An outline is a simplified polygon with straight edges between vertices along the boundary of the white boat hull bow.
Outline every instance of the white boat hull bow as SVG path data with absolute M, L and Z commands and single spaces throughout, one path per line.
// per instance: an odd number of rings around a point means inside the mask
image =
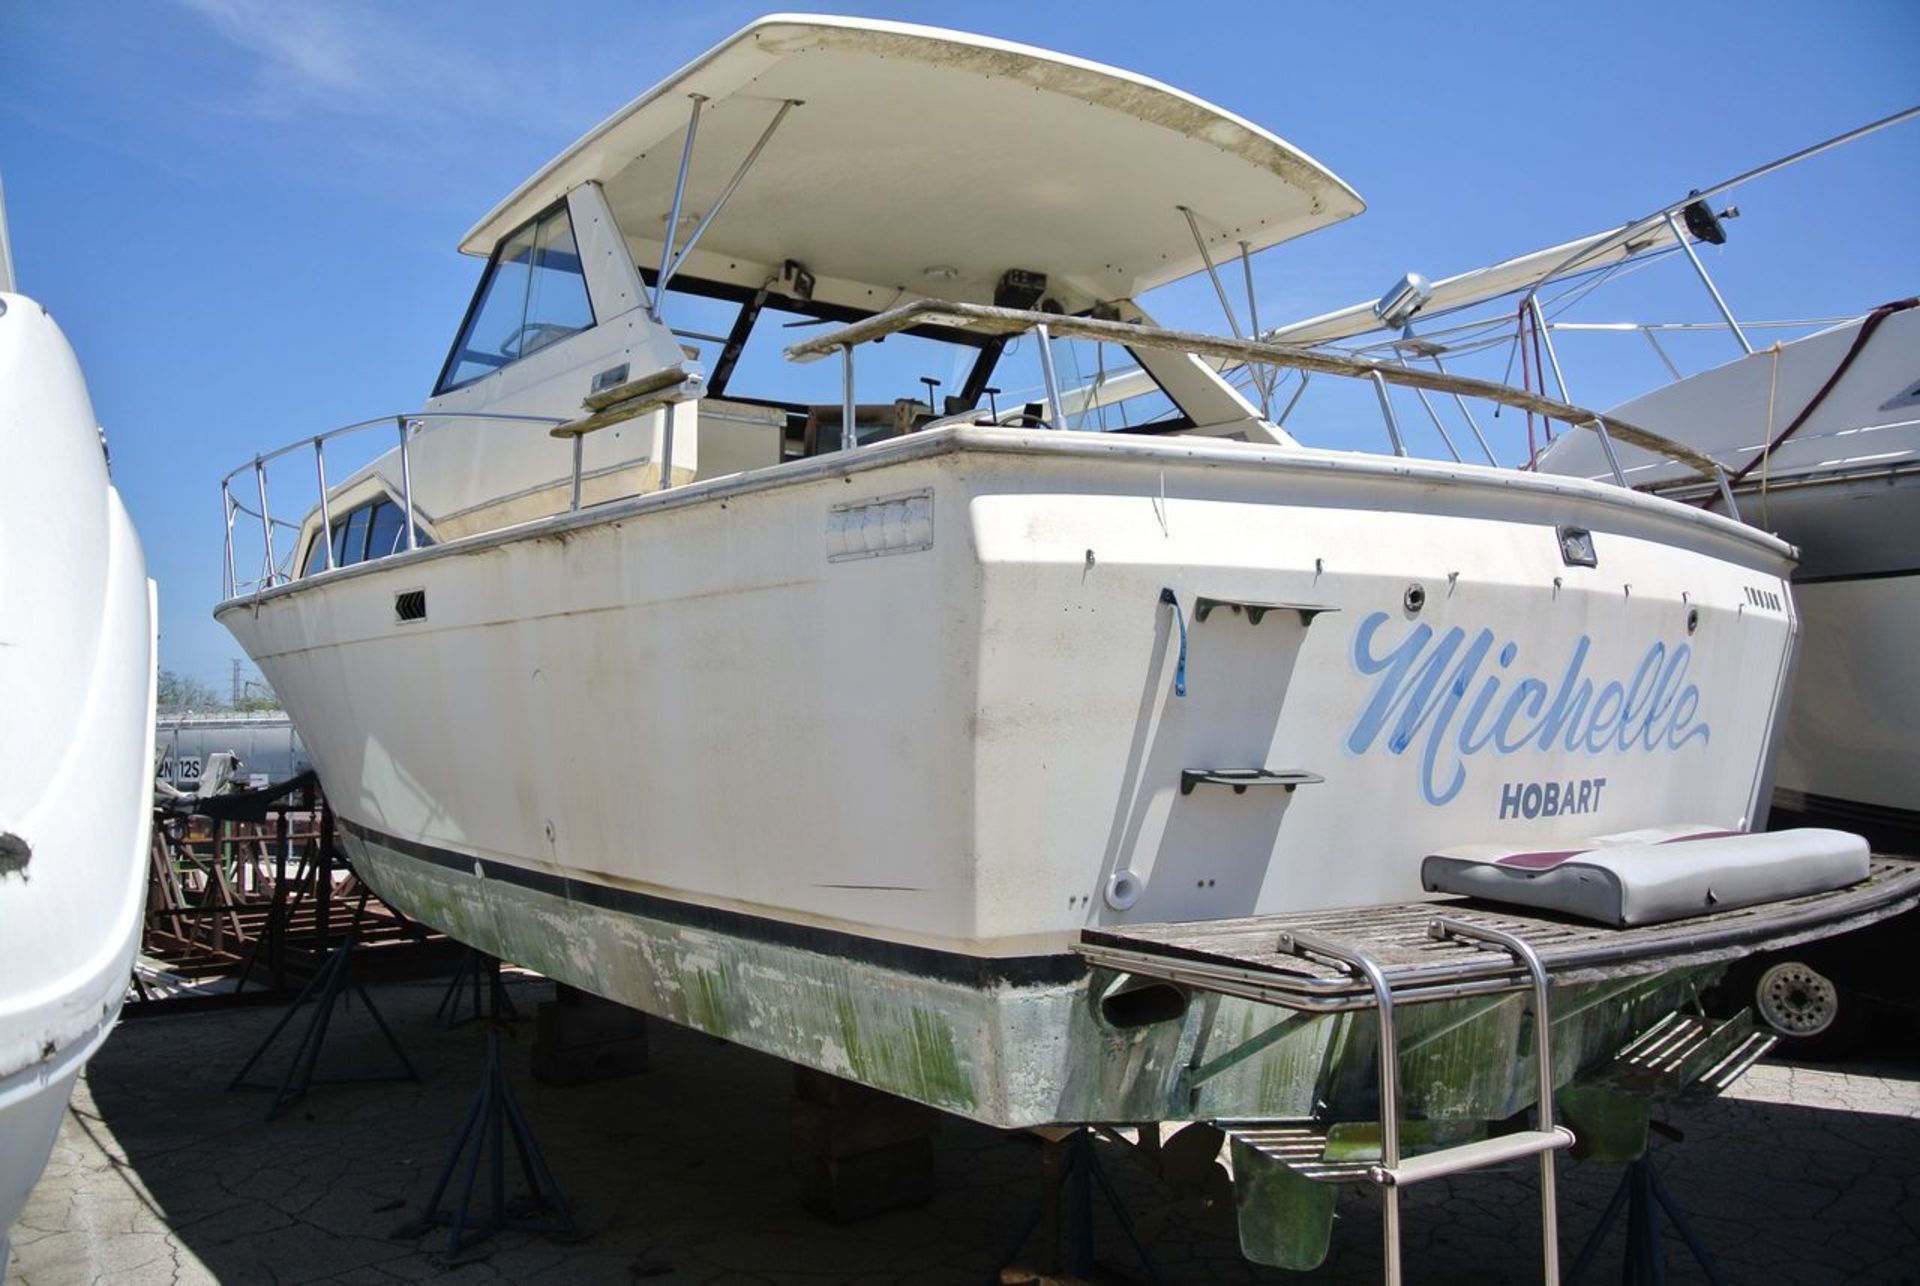
M 152 592 L 138 538 L 108 476 L 99 432 L 73 351 L 40 305 L 21 295 L 0 295 L 0 701 L 7 731 L 0 738 L 0 1261 L 7 1231 L 45 1165 L 74 1080 L 115 1022 L 126 989 L 144 907 L 152 764 L 155 638 Z

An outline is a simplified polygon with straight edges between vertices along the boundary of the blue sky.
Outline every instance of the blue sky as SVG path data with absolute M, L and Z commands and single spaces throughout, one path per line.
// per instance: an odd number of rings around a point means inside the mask
M 0 2 L 0 154 L 21 288 L 48 305 L 78 350 L 162 599 L 162 665 L 220 685 L 238 648 L 210 617 L 222 586 L 217 478 L 255 452 L 351 420 L 420 405 L 451 340 L 481 266 L 452 247 L 481 213 L 575 137 L 668 72 L 764 11 L 746 3 L 256 3 L 250 0 Z M 1920 101 L 1920 3 L 1897 2 L 1712 6 L 1223 3 L 1194 5 L 930 2 L 844 5 L 842 11 L 959 27 L 1129 67 L 1203 96 L 1278 132 L 1346 178 L 1371 206 L 1360 219 L 1269 252 L 1259 260 L 1261 318 L 1269 324 L 1376 296 L 1409 267 L 1440 276 L 1606 227 L 1788 151 Z M 1709 264 L 1741 317 L 1843 315 L 1920 287 L 1920 122 L 1737 193 L 1743 216 Z M 1601 406 L 1655 380 L 1644 351 L 1630 361 L 1601 351 L 1579 357 L 1578 399 Z M 1164 320 L 1224 329 L 1208 288 L 1190 283 L 1146 301 Z M 1665 320 L 1707 320 L 1709 305 L 1677 272 L 1672 296 L 1634 295 Z M 1702 347 L 1694 368 L 1731 354 Z

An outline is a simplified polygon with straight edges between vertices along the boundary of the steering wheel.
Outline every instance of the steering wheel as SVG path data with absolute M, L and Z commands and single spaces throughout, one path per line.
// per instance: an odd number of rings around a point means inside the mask
M 533 321 L 522 323 L 499 343 L 496 351 L 502 356 L 511 359 L 518 359 L 562 337 L 574 333 L 573 328 L 551 323 Z M 542 339 L 531 349 L 525 347 L 529 338 Z

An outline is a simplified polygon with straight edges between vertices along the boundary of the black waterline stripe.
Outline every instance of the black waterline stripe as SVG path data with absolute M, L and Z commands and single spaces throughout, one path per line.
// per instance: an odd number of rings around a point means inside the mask
M 498 880 L 569 901 L 611 911 L 828 955 L 853 959 L 917 975 L 975 986 L 1003 983 L 1023 985 L 1072 981 L 1086 973 L 1085 961 L 1076 953 L 1012 957 L 984 957 L 891 941 L 661 897 L 462 854 L 385 833 L 337 815 L 338 825 L 363 841 L 436 866 L 469 873 L 479 864 L 485 879 Z
M 1898 578 L 1920 575 L 1920 568 L 1905 568 L 1866 572 L 1854 572 L 1802 577 L 1797 576 L 1792 579 L 1792 585 L 1826 584 Z

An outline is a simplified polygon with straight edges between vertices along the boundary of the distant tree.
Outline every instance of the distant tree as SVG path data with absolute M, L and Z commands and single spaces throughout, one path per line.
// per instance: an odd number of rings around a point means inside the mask
M 163 711 L 223 708 L 224 704 L 216 690 L 211 686 L 171 670 L 161 669 L 157 677 L 156 706 Z

